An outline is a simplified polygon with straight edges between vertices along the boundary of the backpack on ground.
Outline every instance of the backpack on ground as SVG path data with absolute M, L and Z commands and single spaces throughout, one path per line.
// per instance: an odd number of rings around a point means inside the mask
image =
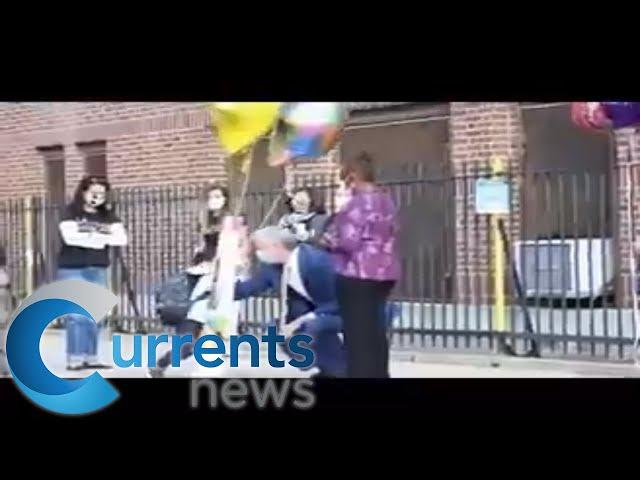
M 183 272 L 171 277 L 160 287 L 156 290 L 155 299 L 156 311 L 163 325 L 168 325 L 173 326 L 185 320 L 189 310 L 193 303 L 199 299 L 190 300 L 190 297 L 198 278 Z

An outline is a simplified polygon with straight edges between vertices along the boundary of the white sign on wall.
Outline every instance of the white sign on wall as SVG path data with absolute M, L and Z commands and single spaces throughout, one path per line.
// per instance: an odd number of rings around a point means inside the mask
M 485 178 L 476 180 L 475 189 L 475 208 L 477 214 L 509 214 L 510 210 L 510 204 L 509 200 L 510 194 L 510 188 L 509 183 L 506 178 L 498 178 L 492 179 Z

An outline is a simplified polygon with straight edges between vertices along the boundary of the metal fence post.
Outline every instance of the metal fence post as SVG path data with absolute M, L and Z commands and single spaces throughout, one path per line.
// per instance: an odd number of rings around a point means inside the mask
M 578 211 L 596 214 L 590 197 L 600 202 L 600 218 L 606 218 L 605 194 L 591 195 L 592 176 L 581 191 L 578 183 L 565 192 L 564 181 L 567 172 L 553 170 L 543 173 L 551 179 L 539 186 L 534 172 L 530 193 L 541 193 L 538 204 L 532 196 L 520 213 L 510 210 L 512 191 L 506 190 L 515 178 L 507 168 L 506 157 L 491 160 L 491 169 L 478 172 L 467 169 L 462 175 L 429 178 L 416 174 L 408 178 L 384 180 L 397 202 L 404 240 L 411 239 L 411 248 L 401 251 L 407 268 L 392 298 L 403 316 L 391 330 L 396 342 L 412 347 L 427 346 L 425 338 L 430 337 L 434 348 L 475 348 L 501 355 L 513 355 L 520 343 L 534 337 L 538 344 L 550 345 L 554 342 L 609 344 L 628 349 L 632 344 L 628 331 L 632 318 L 631 308 L 620 308 L 615 329 L 615 313 L 605 301 L 600 308 L 592 296 L 599 295 L 594 286 L 587 299 L 593 314 L 581 320 L 581 297 L 571 296 L 570 274 L 606 264 L 610 261 L 603 252 L 600 263 L 576 266 L 573 252 L 556 248 L 581 241 Z M 158 192 L 156 188 L 140 187 L 116 191 L 116 206 L 129 234 L 130 244 L 120 252 L 127 262 L 121 263 L 114 249 L 110 276 L 111 288 L 120 295 L 119 309 L 114 312 L 112 324 L 115 329 L 133 330 L 138 327 L 157 331 L 160 327 L 154 319 L 152 287 L 188 265 L 195 239 L 200 237 L 193 228 L 197 222 L 204 224 L 202 205 L 202 184 L 186 186 L 171 185 Z M 40 252 L 39 239 L 32 233 L 40 220 L 40 204 L 22 197 L 9 202 L 0 220 L 10 228 L 0 229 L 0 237 L 8 246 L 8 272 L 13 280 L 12 286 L 23 295 L 37 285 L 34 253 Z M 282 188 L 272 189 L 265 186 L 263 190 L 248 192 L 245 208 L 252 229 L 268 214 L 265 223 L 275 223 L 282 209 Z M 250 299 L 243 308 L 251 331 L 259 332 L 278 311 L 272 294 Z M 425 209 L 451 208 L 449 187 L 455 189 L 464 203 L 461 215 L 430 214 L 428 222 L 415 222 Z M 454 298 L 442 279 L 451 268 L 458 270 L 457 286 L 464 289 L 464 297 Z M 329 204 L 335 200 L 331 192 L 335 185 L 319 185 L 312 179 L 306 183 L 310 188 L 323 191 Z M 553 307 L 561 301 L 563 327 L 562 332 L 554 327 Z M 525 227 L 521 241 L 511 240 L 507 232 L 520 222 Z M 552 219 L 545 212 L 557 196 L 560 210 Z M 488 278 L 487 284 L 472 275 L 478 263 Z M 597 356 L 598 350 L 572 352 L 565 348 L 564 355 L 585 353 L 592 357 Z M 471 206 L 474 180 L 476 184 L 476 211 Z M 591 325 L 589 337 L 582 336 L 587 320 Z M 601 332 L 600 316 L 611 324 Z M 44 242 L 49 244 L 55 236 L 53 228 Z M 551 195 L 549 187 L 557 183 L 558 194 Z M 608 234 L 605 225 L 600 224 L 603 241 Z M 542 227 L 552 220 L 554 231 Z M 460 259 L 454 249 L 459 245 L 462 250 Z M 526 223 L 528 218 L 543 221 Z M 623 167 L 619 171 L 623 183 Z
M 33 199 L 30 195 L 24 198 L 25 241 L 25 297 L 28 297 L 33 292 L 34 282 L 34 268 L 35 264 L 34 257 L 34 253 L 35 217 L 33 209 L 34 205 Z
M 6 332 L 8 328 L 8 324 L 12 309 L 13 309 L 9 278 L 7 273 L 5 272 L 3 262 L 0 265 L 0 378 L 9 374 L 9 370 L 6 361 L 5 344 Z

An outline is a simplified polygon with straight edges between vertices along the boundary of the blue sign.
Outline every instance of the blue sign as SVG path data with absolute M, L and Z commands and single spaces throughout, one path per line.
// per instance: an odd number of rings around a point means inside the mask
M 508 214 L 510 210 L 509 193 L 509 184 L 506 178 L 492 179 L 488 179 L 484 178 L 476 180 L 475 191 L 475 206 L 477 214 Z

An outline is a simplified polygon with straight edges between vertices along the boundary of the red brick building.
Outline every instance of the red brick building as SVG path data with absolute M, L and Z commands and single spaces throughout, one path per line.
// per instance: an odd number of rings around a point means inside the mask
M 640 133 L 627 129 L 613 137 L 582 132 L 571 125 L 567 103 L 531 104 L 512 102 L 461 102 L 445 103 L 355 102 L 348 104 L 351 112 L 341 145 L 325 159 L 288 170 L 287 181 L 296 183 L 333 176 L 340 155 L 350 155 L 365 148 L 373 153 L 380 163 L 381 178 L 409 182 L 416 179 L 439 179 L 443 180 L 397 191 L 406 204 L 404 223 L 425 226 L 424 244 L 416 245 L 407 234 L 402 250 L 416 256 L 433 254 L 434 244 L 443 257 L 432 275 L 445 278 L 442 296 L 477 301 L 489 298 L 488 223 L 474 213 L 473 176 L 487 171 L 488 162 L 495 154 L 506 158 L 509 171 L 522 179 L 511 192 L 512 213 L 507 220 L 512 238 L 530 238 L 565 229 L 583 236 L 582 229 L 594 236 L 605 235 L 619 240 L 618 286 L 626 285 L 630 228 L 627 218 L 626 176 L 620 167 L 640 160 L 640 147 L 629 155 L 629 135 L 634 135 L 640 146 Z M 225 181 L 223 153 L 214 137 L 205 103 L 90 102 L 34 104 L 0 103 L 0 202 L 29 195 L 46 193 L 56 200 L 68 196 L 84 173 L 106 173 L 114 188 L 198 183 L 207 180 Z M 251 190 L 269 189 L 283 182 L 279 172 L 261 163 L 265 145 L 257 147 Z M 546 182 L 543 172 L 555 170 L 571 173 L 591 172 L 597 180 L 574 185 L 574 202 L 560 186 Z M 634 224 L 640 227 L 640 209 L 634 208 Z M 599 213 L 592 223 L 588 218 L 596 204 Z M 577 208 L 581 217 L 571 218 Z

